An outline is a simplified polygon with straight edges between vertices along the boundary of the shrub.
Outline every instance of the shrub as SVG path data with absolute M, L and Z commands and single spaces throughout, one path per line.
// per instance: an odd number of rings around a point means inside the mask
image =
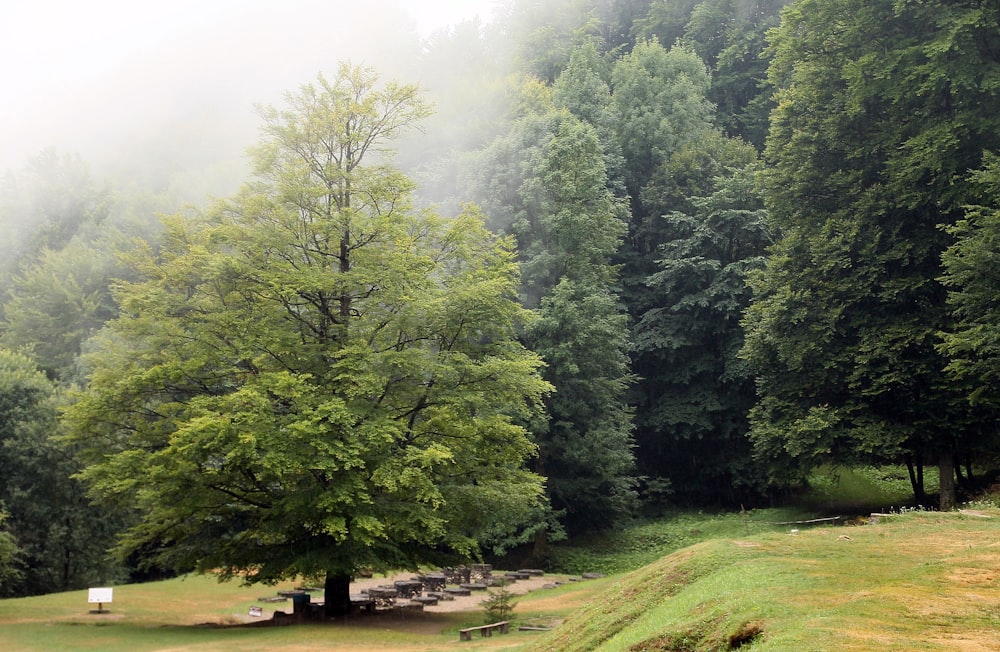
M 485 609 L 485 614 L 486 624 L 508 620 L 513 612 L 516 602 L 513 598 L 512 592 L 508 589 L 506 585 L 500 585 L 494 590 L 489 590 L 489 597 L 480 603 Z

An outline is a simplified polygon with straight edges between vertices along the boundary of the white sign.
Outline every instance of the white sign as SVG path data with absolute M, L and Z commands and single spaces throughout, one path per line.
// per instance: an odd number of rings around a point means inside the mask
M 263 617 L 263 611 L 262 607 L 258 606 L 251 606 L 249 610 L 249 616 L 254 617 Z
M 108 603 L 112 603 L 113 588 L 104 587 L 102 588 L 90 588 L 88 594 L 88 603 L 96 603 L 101 604 Z

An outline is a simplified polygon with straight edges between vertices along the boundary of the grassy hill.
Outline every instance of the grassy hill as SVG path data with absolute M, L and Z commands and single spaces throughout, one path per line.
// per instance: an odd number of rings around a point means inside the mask
M 530 649 L 541 651 L 655 651 L 692 652 L 750 649 L 756 651 L 903 651 L 930 650 L 995 651 L 1000 649 L 1000 509 L 949 513 L 911 512 L 860 527 L 829 527 L 703 542 L 675 553 L 626 576 L 602 598 L 571 614 L 560 628 Z

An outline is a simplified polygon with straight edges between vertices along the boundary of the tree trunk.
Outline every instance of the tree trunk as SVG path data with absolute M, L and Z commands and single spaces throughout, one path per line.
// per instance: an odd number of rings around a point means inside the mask
M 966 452 L 965 459 L 966 479 L 970 488 L 975 486 L 976 480 L 975 476 L 973 474 L 972 457 L 971 453 Z
M 924 492 L 922 462 L 918 455 L 915 462 L 913 457 L 907 455 L 905 460 L 914 497 L 915 505 L 923 505 L 926 497 Z
M 927 502 L 927 498 L 925 489 L 924 476 L 923 459 L 922 454 L 918 457 L 917 474 L 919 490 L 920 490 L 919 495 L 920 500 L 916 505 L 922 505 Z
M 954 464 L 954 454 L 950 451 L 940 454 L 938 466 L 940 478 L 940 492 L 939 509 L 942 511 L 949 511 L 955 508 L 956 502 L 955 475 Z
M 352 576 L 342 573 L 328 572 L 325 579 L 324 592 L 324 616 L 328 619 L 350 615 L 350 587 Z
M 534 535 L 533 558 L 539 560 L 545 559 L 547 555 L 548 542 L 547 527 L 539 529 Z

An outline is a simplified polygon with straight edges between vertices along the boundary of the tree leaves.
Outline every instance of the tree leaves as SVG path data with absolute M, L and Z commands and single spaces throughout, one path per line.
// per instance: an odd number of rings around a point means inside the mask
M 112 322 L 89 363 L 94 367 L 90 385 L 68 414 L 77 440 L 93 445 L 92 465 L 84 472 L 99 495 L 135 503 L 144 517 L 125 537 L 121 551 L 142 549 L 175 568 L 219 569 L 257 582 L 300 573 L 350 573 L 361 567 L 416 563 L 435 550 L 474 555 L 479 532 L 465 512 L 479 482 L 509 482 L 517 499 L 538 505 L 541 479 L 522 468 L 534 447 L 516 421 L 535 415 L 549 386 L 538 376 L 540 360 L 513 339 L 527 314 L 516 303 L 517 269 L 508 243 L 489 234 L 472 207 L 451 221 L 409 210 L 410 182 L 389 167 L 363 165 L 363 159 L 426 112 L 411 86 L 377 85 L 373 72 L 342 65 L 335 80 L 307 86 L 289 97 L 289 109 L 265 111 L 265 139 L 258 151 L 258 181 L 197 220 L 170 219 L 161 249 L 136 252 L 132 261 L 147 279 L 117 286 L 122 315 Z M 483 507 L 496 495 L 486 490 Z

